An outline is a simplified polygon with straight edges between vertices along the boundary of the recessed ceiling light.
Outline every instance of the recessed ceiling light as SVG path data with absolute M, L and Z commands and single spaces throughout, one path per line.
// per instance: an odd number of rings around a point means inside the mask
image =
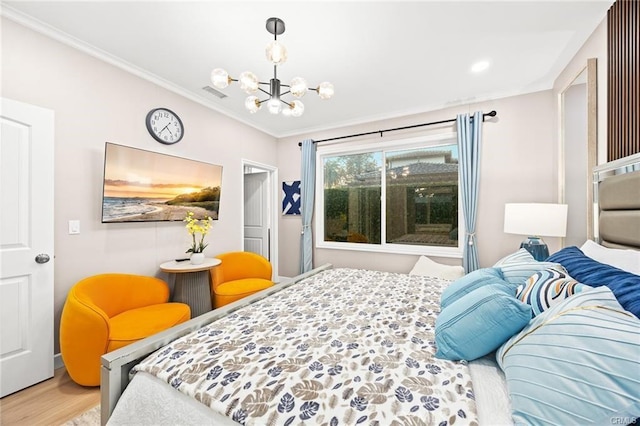
M 489 62 L 489 61 L 484 60 L 482 61 L 476 62 L 476 63 L 472 65 L 471 70 L 472 72 L 477 73 L 481 72 L 489 68 L 490 63 Z

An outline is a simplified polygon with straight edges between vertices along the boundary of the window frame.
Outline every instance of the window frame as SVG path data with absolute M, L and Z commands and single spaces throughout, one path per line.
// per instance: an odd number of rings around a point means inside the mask
M 316 194 L 315 213 L 315 247 L 322 249 L 346 250 L 385 253 L 435 256 L 436 257 L 463 258 L 463 245 L 466 233 L 462 205 L 462 196 L 460 188 L 460 174 L 458 174 L 458 247 L 447 247 L 423 245 L 414 245 L 386 242 L 386 168 L 383 154 L 383 160 L 381 176 L 381 244 L 324 241 L 324 159 L 328 157 L 375 152 L 383 152 L 427 148 L 435 148 L 441 146 L 450 146 L 457 143 L 457 132 L 448 132 L 425 136 L 384 141 L 375 141 L 369 140 L 353 143 L 341 143 L 322 145 L 317 145 L 316 158 L 316 181 L 315 188 Z

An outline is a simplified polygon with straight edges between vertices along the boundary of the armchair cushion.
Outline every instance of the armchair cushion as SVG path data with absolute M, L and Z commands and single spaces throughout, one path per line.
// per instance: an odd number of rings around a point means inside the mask
M 247 278 L 223 283 L 218 286 L 216 292 L 217 294 L 222 295 L 250 294 L 260 290 L 264 289 L 273 285 L 273 282 L 269 280 L 258 278 Z
M 108 352 L 115 350 L 154 334 L 186 321 L 190 319 L 190 311 L 188 305 L 180 303 L 167 303 L 153 305 L 126 311 L 110 319 L 110 330 Z
M 218 308 L 225 305 L 250 295 L 254 293 L 272 286 L 273 282 L 269 280 L 258 278 L 247 278 L 223 283 L 218 286 L 214 295 L 214 307 Z

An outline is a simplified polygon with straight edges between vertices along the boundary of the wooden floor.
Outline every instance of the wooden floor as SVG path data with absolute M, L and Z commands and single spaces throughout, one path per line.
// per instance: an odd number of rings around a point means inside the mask
M 0 399 L 0 425 L 5 426 L 23 425 L 33 426 L 48 425 L 58 426 L 92 408 L 100 403 L 100 387 L 83 387 L 72 381 L 64 368 L 54 370 L 54 377 L 50 379 Z

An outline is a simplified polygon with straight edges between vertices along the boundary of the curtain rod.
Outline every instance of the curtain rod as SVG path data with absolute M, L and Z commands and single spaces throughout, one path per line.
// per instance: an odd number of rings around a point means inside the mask
M 343 136 L 325 139 L 314 141 L 314 143 L 318 143 L 349 138 L 375 134 L 379 133 L 382 138 L 383 133 L 401 130 L 432 125 L 447 123 L 456 121 L 456 118 L 452 119 L 431 122 L 413 125 L 382 130 L 374 131 Z M 483 113 L 483 119 L 488 116 L 493 117 L 497 115 L 497 111 L 493 110 L 487 113 Z M 299 141 L 298 146 L 300 146 L 303 144 Z

